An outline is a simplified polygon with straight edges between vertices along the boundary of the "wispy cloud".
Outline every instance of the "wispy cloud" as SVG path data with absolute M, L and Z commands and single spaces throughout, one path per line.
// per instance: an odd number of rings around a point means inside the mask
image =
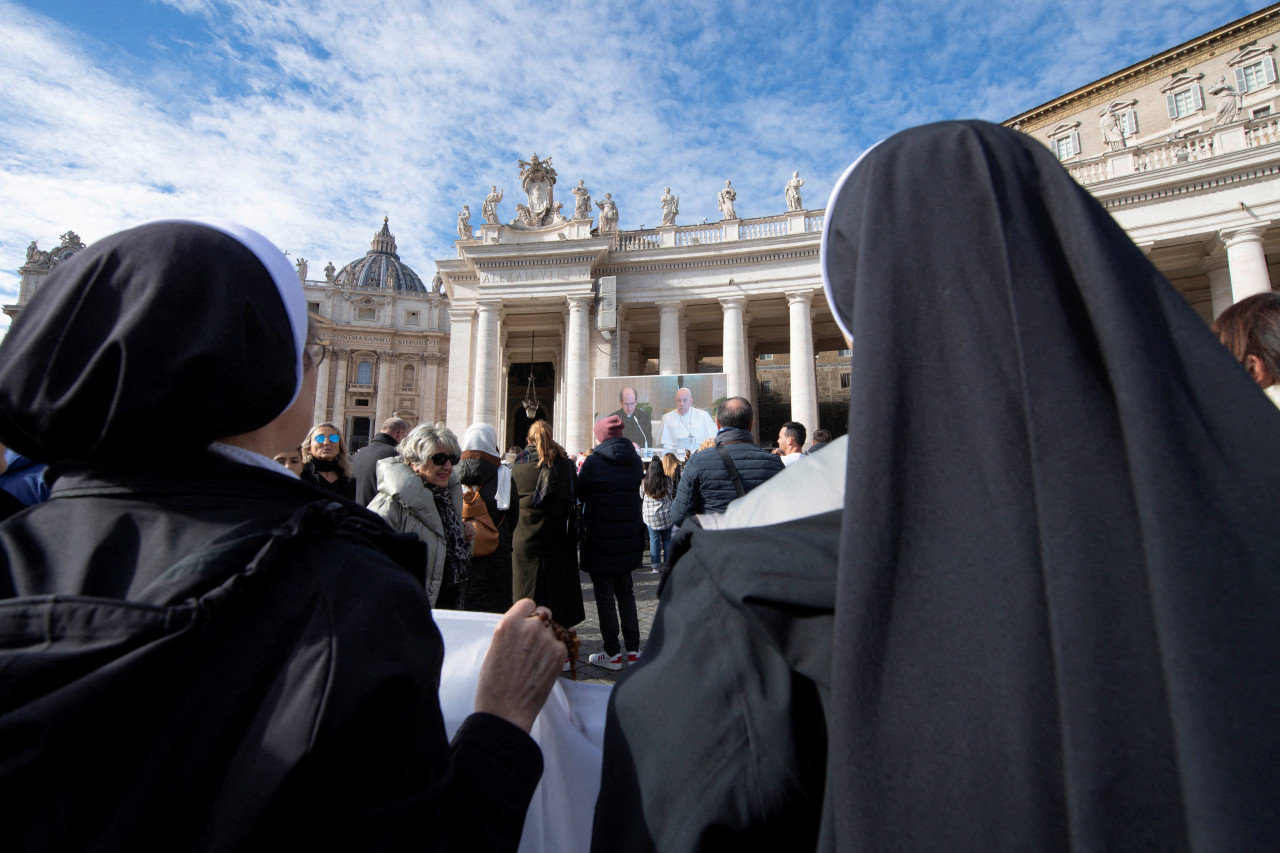
M 621 2 L 481 3 L 219 0 L 117 0 L 70 22 L 0 0 L 0 189 L 7 211 L 0 223 L 0 269 L 17 267 L 31 238 L 48 247 L 69 227 L 91 242 L 130 224 L 165 216 L 214 215 L 245 221 L 318 268 L 331 258 L 338 266 L 363 253 L 384 212 L 389 213 L 405 260 L 429 278 L 434 259 L 451 256 L 456 212 L 465 202 L 475 213 L 490 183 L 508 190 L 500 213 L 509 220 L 517 195 L 515 160 L 535 152 L 555 159 L 567 208 L 567 188 L 583 178 L 596 197 L 614 193 L 624 229 L 657 224 L 663 186 L 681 196 L 682 222 L 717 219 L 716 192 L 727 178 L 739 189 L 739 215 L 763 216 L 784 209 L 782 187 L 793 168 L 803 173 L 806 204 L 820 207 L 838 173 L 867 145 L 904 126 L 963 115 L 1000 120 L 1264 5 L 1253 1 L 1159 0 L 1145 4 L 1140 25 L 1100 0 L 1064 4 L 1039 0 L 755 4 L 724 1 L 675 7 Z M 112 35 L 111 26 L 127 26 L 134 6 L 156 17 L 153 32 Z M 0 301 L 15 299 L 17 276 L 0 272 Z

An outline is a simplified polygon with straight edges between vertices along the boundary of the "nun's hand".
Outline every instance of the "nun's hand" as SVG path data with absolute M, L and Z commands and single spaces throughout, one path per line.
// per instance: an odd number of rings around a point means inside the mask
M 470 521 L 463 521 L 463 527 L 464 539 L 465 543 L 470 544 L 475 539 L 476 533 L 476 529 L 474 523 Z
M 531 599 L 522 599 L 514 604 L 503 616 L 495 629 L 489 650 L 483 662 L 478 680 L 475 711 L 495 714 L 529 732 L 561 670 L 566 656 L 566 645 L 557 639 L 550 622 L 540 616 L 538 611 L 550 612 L 544 607 L 536 607 Z

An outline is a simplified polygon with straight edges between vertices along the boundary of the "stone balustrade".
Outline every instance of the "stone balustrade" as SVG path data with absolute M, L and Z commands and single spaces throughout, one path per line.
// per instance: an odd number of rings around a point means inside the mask
M 675 245 L 680 247 L 704 244 L 712 244 L 720 242 L 724 239 L 724 229 L 720 224 L 713 225 L 701 225 L 678 227 L 675 234 Z
M 825 211 L 810 215 L 805 215 L 804 222 L 804 228 L 805 232 L 819 232 L 823 230 L 825 219 Z
M 618 231 L 614 249 L 619 252 L 669 248 L 679 248 L 736 241 L 775 238 L 803 232 L 821 232 L 825 213 L 789 212 L 784 214 L 741 220 L 726 220 L 719 222 L 633 231 Z
M 739 239 L 762 239 L 771 237 L 784 236 L 789 233 L 788 224 L 788 217 L 784 215 L 771 217 L 743 220 L 739 227 Z

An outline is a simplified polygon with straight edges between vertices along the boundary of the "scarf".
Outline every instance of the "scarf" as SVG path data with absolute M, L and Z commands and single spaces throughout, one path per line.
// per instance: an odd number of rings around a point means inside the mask
M 470 563 L 469 551 L 466 543 L 461 520 L 455 507 L 448 486 L 427 485 L 432 495 L 445 532 L 447 547 L 447 570 L 449 580 L 456 586 L 461 586 L 468 574 Z

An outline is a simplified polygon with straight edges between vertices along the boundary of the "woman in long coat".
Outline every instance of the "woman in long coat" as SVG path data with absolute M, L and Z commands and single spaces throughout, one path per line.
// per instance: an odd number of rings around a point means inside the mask
M 457 467 L 458 478 L 467 491 L 478 490 L 485 509 L 498 531 L 497 547 L 493 552 L 478 557 L 473 551 L 468 572 L 464 581 L 459 608 L 463 610 L 502 613 L 512 605 L 512 538 L 519 520 L 519 494 L 513 487 L 510 470 L 501 462 L 494 429 L 490 424 L 478 423 L 468 427 L 463 437 L 461 460 Z M 479 539 L 472 541 L 473 550 Z
M 520 521 L 514 536 L 512 560 L 513 599 L 531 598 L 537 603 L 549 607 L 560 624 L 570 627 L 580 623 L 585 616 L 577 560 L 576 525 L 572 526 L 576 489 L 576 471 L 565 450 L 552 439 L 547 421 L 539 420 L 530 426 L 528 459 L 512 466 L 512 478 L 520 497 Z

